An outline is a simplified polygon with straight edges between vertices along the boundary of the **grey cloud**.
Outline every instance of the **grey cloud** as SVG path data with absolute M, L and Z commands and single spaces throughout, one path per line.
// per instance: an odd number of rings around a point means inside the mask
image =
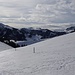
M 57 2 L 53 4 L 47 4 L 47 3 L 46 4 L 37 4 L 36 9 L 35 9 L 34 13 L 32 14 L 33 16 L 30 17 L 34 20 L 37 19 L 38 22 L 40 20 L 42 22 L 44 21 L 45 22 L 46 21 L 46 24 L 47 22 L 75 22 L 75 20 L 74 20 L 75 17 L 73 14 L 75 13 L 74 10 L 75 10 L 74 6 L 75 7 L 74 3 L 75 1 L 74 0 L 67 0 L 65 1 L 65 0 L 57 0 Z M 33 14 L 35 14 L 34 16 Z M 38 15 L 37 17 L 36 15 Z M 50 16 L 52 16 L 50 17 Z M 44 20 L 46 20 L 44 21 Z M 43 16 L 42 16 L 43 15 Z M 38 18 L 38 19 L 37 18 Z M 41 20 L 40 19 L 41 19 Z
M 20 1 L 22 0 L 13 0 L 15 1 L 5 2 L 0 2 L 0 10 L 2 10 L 2 12 L 0 12 L 0 18 L 1 22 L 8 22 L 12 23 L 10 22 L 16 23 L 20 23 L 25 24 L 25 23 L 30 25 L 31 24 L 40 24 L 55 23 L 64 23 L 71 22 L 75 22 L 75 0 L 36 0 L 38 1 L 34 0 L 26 0 L 28 1 L 24 0 Z M 5 12 L 7 13 L 4 13 Z

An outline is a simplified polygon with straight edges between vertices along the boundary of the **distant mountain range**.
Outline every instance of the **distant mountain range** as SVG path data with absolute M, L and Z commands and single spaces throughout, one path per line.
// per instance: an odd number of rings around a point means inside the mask
M 66 29 L 64 29 L 66 30 L 61 32 L 57 31 L 53 31 L 48 29 L 40 29 L 42 28 L 35 29 L 31 27 L 32 28 L 23 28 L 19 29 L 11 27 L 7 25 L 5 25 L 1 23 L 0 24 L 0 41 L 5 43 L 13 47 L 17 47 L 24 46 L 38 42 L 44 40 L 48 38 L 51 38 L 62 35 L 73 32 L 75 32 L 75 26 L 70 27 Z

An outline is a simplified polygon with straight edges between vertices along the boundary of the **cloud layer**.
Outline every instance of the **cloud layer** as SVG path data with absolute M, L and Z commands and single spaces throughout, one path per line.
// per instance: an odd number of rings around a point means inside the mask
M 38 25 L 43 24 L 58 23 L 71 23 L 75 22 L 75 0 L 37 0 L 39 1 L 31 0 L 15 0 L 11 1 L 7 0 L 0 0 L 0 11 L 1 9 L 0 14 L 0 21 L 3 23 L 7 23 L 8 25 L 8 23 L 23 24 L 27 25 L 36 24 L 40 24 Z

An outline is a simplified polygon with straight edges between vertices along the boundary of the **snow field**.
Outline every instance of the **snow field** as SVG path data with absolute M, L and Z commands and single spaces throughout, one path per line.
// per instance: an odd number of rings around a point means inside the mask
M 50 39 L 49 39 L 45 41 L 30 45 L 25 47 L 19 48 L 18 47 L 15 52 L 15 49 L 11 49 L 4 51 L 0 52 L 0 75 L 75 75 L 75 33 L 70 33 L 72 34 L 69 34 L 57 37 Z M 34 54 L 33 49 L 35 46 L 35 52 Z

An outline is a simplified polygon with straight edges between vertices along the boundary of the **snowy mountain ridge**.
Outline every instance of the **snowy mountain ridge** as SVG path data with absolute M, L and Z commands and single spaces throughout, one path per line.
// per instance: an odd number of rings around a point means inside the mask
M 34 27 L 26 28 L 21 28 L 19 29 L 11 27 L 7 25 L 5 25 L 1 23 L 0 24 L 0 41 L 5 43 L 15 48 L 17 47 L 21 47 L 29 45 L 35 43 L 42 41 L 46 39 L 51 38 L 62 35 L 69 33 L 75 32 L 75 26 L 70 27 L 70 25 L 68 28 L 60 29 L 51 30 L 47 29 L 43 28 L 45 29 L 39 28 L 32 28 Z
M 29 28 L 23 28 L 19 29 L 11 27 L 7 25 L 5 25 L 1 23 L 0 24 L 0 41 L 5 43 L 13 47 L 26 46 L 37 42 L 41 41 L 45 39 L 54 37 L 66 34 L 66 32 L 64 31 L 61 32 L 57 31 L 53 31 L 46 29 L 40 29 L 42 28 L 35 29 L 31 27 Z M 23 41 L 23 45 L 22 43 Z M 25 42 L 25 43 L 24 44 L 24 42 Z

